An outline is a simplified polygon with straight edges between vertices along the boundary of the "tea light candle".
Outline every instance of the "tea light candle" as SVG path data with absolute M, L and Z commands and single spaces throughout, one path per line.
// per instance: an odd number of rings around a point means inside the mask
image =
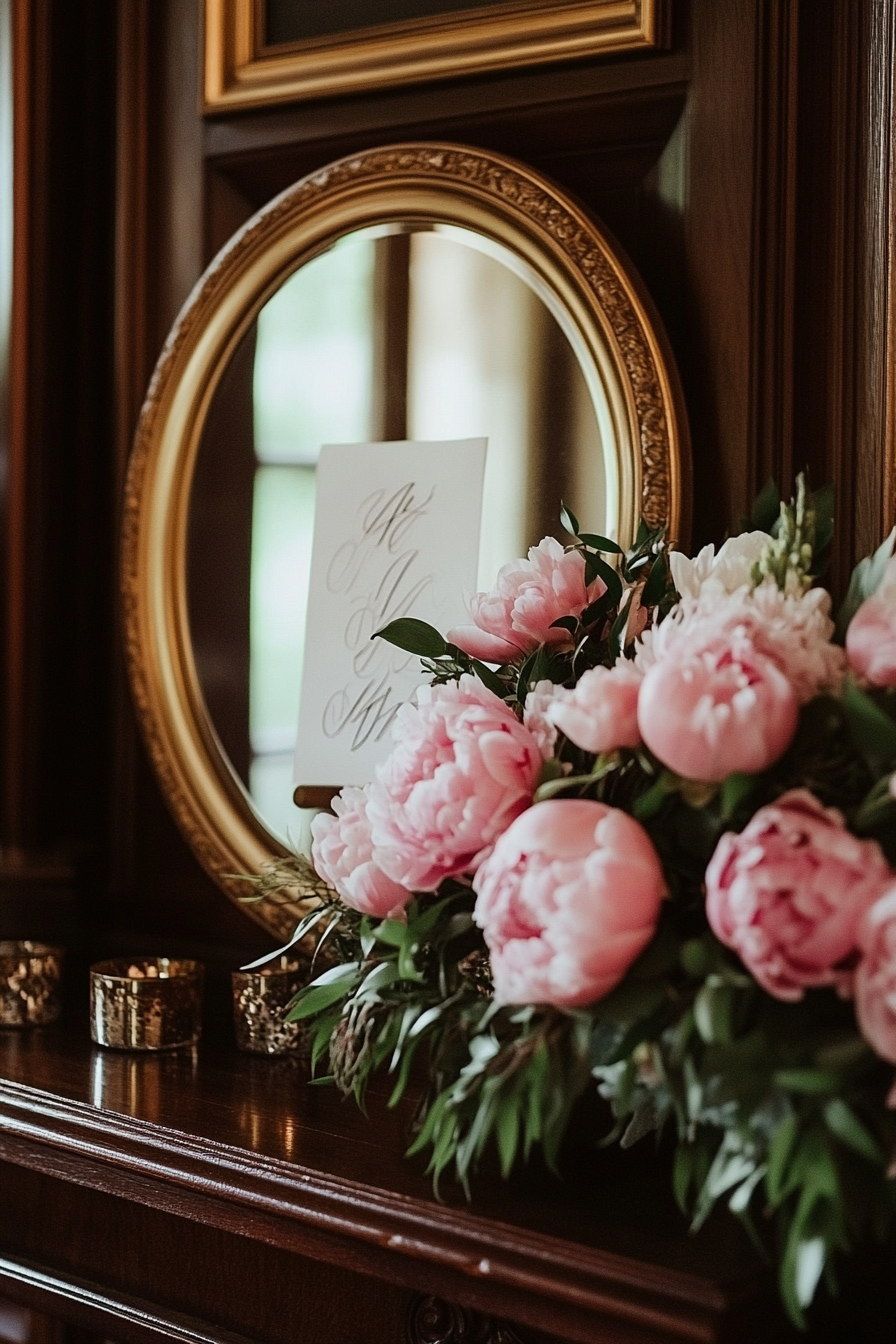
M 111 1048 L 129 1050 L 162 1050 L 194 1045 L 200 1038 L 204 967 L 197 961 L 163 958 L 138 958 L 103 961 L 90 968 L 91 1034 L 94 1043 Z
M 307 1029 L 302 1022 L 289 1023 L 285 1020 L 289 1003 L 307 981 L 307 963 L 282 955 L 279 959 L 260 969 L 252 971 L 236 971 L 232 973 L 234 1018 L 238 1050 L 251 1053 L 278 1055 L 302 1050 L 307 1040 Z
M 57 1021 L 61 1010 L 61 976 L 64 953 L 62 949 L 31 941 L 0 941 L 0 1027 L 18 1027 L 32 1025 L 46 1025 Z

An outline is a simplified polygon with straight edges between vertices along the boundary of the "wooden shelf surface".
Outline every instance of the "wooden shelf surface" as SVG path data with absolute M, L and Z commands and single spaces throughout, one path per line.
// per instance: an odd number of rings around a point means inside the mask
M 693 1238 L 668 1195 L 668 1167 L 648 1143 L 629 1153 L 594 1151 L 590 1144 L 572 1145 L 564 1180 L 534 1167 L 507 1184 L 484 1172 L 469 1204 L 448 1184 L 439 1203 L 420 1162 L 403 1157 L 411 1110 L 387 1111 L 382 1095 L 372 1094 L 366 1118 L 329 1087 L 309 1086 L 301 1064 L 239 1055 L 225 1045 L 202 1046 L 193 1054 L 131 1055 L 92 1048 L 85 1029 L 53 1028 L 30 1033 L 0 1032 L 0 1161 L 301 1255 L 425 1291 L 573 1339 L 592 1340 L 598 1321 L 618 1340 L 739 1338 L 761 1303 L 768 1303 L 769 1275 L 730 1219 Z

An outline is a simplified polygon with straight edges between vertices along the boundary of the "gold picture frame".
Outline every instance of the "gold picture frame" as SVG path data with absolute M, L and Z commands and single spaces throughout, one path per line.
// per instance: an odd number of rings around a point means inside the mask
M 508 69 L 585 58 L 605 53 L 667 46 L 670 0 L 521 0 L 355 30 L 284 45 L 264 45 L 264 0 L 204 0 L 204 112 L 217 113 Z
M 339 161 L 302 180 L 260 210 L 214 259 L 187 302 L 160 355 L 141 413 L 126 482 L 122 547 L 122 585 L 124 632 L 132 690 L 147 748 L 168 805 L 197 858 L 222 889 L 237 902 L 252 893 L 240 874 L 254 873 L 286 852 L 260 819 L 222 746 L 205 704 L 193 654 L 186 582 L 188 522 L 194 467 L 212 398 L 228 362 L 265 302 L 296 269 L 350 231 L 407 219 L 445 222 L 473 230 L 514 252 L 567 312 L 590 359 L 618 385 L 613 414 L 618 423 L 619 539 L 632 536 L 642 515 L 652 525 L 665 523 L 672 537 L 687 537 L 690 457 L 686 418 L 674 363 L 652 304 L 617 247 L 588 213 L 534 170 L 502 156 L 458 145 L 417 143 L 370 150 Z M 306 884 L 274 901 L 244 907 L 277 937 L 289 937 L 306 901 L 321 890 L 309 863 Z

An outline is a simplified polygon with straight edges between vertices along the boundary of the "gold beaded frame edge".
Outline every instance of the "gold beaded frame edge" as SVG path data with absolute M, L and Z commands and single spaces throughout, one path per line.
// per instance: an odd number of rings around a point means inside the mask
M 671 536 L 686 539 L 689 507 L 689 447 L 680 386 L 661 326 L 637 276 L 599 225 L 564 193 L 530 168 L 499 156 L 456 145 L 408 144 L 365 152 L 341 160 L 303 179 L 260 210 L 217 255 L 191 293 L 162 350 L 141 411 L 125 486 L 121 574 L 124 638 L 132 691 L 147 750 L 171 812 L 199 862 L 225 893 L 278 938 L 289 936 L 302 909 L 321 889 L 309 868 L 308 882 L 277 900 L 245 905 L 251 890 L 241 876 L 286 853 L 256 815 L 219 742 L 205 708 L 190 647 L 185 572 L 188 503 L 193 466 L 210 400 L 233 349 L 270 295 L 292 271 L 350 229 L 411 217 L 476 228 L 521 256 L 570 310 L 598 366 L 608 356 L 622 391 L 628 441 L 636 447 L 634 462 L 620 461 L 620 532 L 632 531 L 640 513 L 652 524 L 666 522 Z

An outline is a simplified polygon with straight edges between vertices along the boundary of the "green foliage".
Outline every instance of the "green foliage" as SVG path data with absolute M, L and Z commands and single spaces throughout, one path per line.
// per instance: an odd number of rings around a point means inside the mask
M 850 621 L 864 601 L 875 594 L 881 583 L 896 542 L 896 527 L 873 555 L 862 559 L 853 572 L 847 595 L 838 615 L 837 626 L 837 637 L 843 642 Z

